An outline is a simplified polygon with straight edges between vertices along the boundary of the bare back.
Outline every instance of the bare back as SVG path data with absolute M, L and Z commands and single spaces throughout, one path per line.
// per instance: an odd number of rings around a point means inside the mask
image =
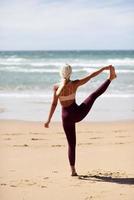
M 75 100 L 76 91 L 78 87 L 77 83 L 78 83 L 79 80 L 72 81 L 70 80 L 64 87 L 59 97 L 59 100 L 61 104 L 63 107 L 67 107 L 71 105 Z

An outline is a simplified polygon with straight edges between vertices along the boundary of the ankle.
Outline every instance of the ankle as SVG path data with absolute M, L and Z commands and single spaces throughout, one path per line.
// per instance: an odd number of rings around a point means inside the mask
M 77 172 L 72 172 L 71 176 L 78 176 Z
M 107 78 L 111 81 L 114 79 L 111 77 Z
M 76 172 L 75 166 L 71 166 L 71 172 L 74 173 Z

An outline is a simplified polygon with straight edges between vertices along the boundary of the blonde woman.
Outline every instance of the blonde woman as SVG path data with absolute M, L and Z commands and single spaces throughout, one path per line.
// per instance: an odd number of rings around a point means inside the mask
M 62 80 L 60 84 L 58 85 L 54 85 L 54 91 L 53 98 L 50 111 L 48 118 L 48 120 L 44 123 L 44 127 L 48 128 L 52 117 L 54 112 L 57 105 L 58 100 L 58 98 L 62 107 L 62 122 L 63 128 L 65 132 L 68 143 L 68 156 L 71 169 L 71 175 L 73 176 L 77 176 L 77 173 L 75 167 L 75 156 L 76 136 L 76 131 L 75 126 L 77 122 L 79 122 L 86 117 L 86 116 L 89 112 L 93 104 L 98 97 L 105 92 L 112 80 L 116 78 L 115 68 L 111 65 L 102 68 L 79 80 L 72 80 L 70 79 L 72 72 L 72 68 L 70 65 L 66 65 L 61 69 L 60 73 Z M 77 89 L 84 84 L 86 84 L 88 81 L 97 76 L 105 70 L 109 70 L 109 75 L 108 79 L 104 81 L 100 87 L 86 98 L 80 105 L 77 105 L 75 98 Z

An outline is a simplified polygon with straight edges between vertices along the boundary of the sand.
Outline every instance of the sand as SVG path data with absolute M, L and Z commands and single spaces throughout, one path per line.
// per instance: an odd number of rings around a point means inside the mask
M 70 170 L 67 155 L 67 142 L 62 128 L 61 123 L 52 123 L 49 129 L 43 128 L 43 124 L 38 122 L 29 122 L 6 120 L 1 120 L 0 123 L 0 199 L 3 200 L 60 200 L 91 200 L 89 199 L 98 200 L 134 200 L 134 121 L 108 122 L 104 123 L 92 122 L 85 122 L 77 124 L 77 157 L 76 164 L 79 177 L 70 177 Z

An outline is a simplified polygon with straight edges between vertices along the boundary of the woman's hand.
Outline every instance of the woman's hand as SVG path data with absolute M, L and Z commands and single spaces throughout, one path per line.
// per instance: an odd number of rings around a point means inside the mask
M 105 70 L 109 70 L 112 69 L 110 68 L 114 66 L 111 65 L 109 65 L 103 68 Z
M 44 123 L 44 127 L 47 128 L 49 128 L 49 123 L 51 122 L 48 121 Z

